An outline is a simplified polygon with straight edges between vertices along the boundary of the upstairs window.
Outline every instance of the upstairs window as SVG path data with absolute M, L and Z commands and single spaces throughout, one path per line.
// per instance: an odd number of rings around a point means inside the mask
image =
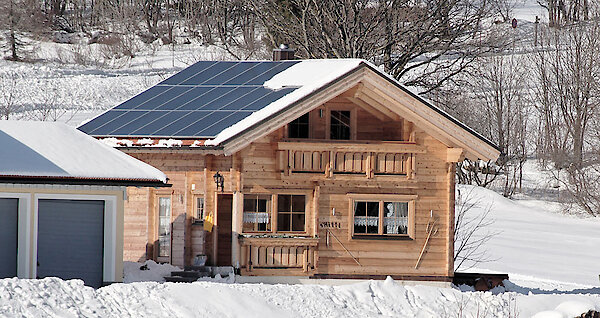
M 268 195 L 244 195 L 243 214 L 243 232 L 271 232 L 271 197 Z
M 332 110 L 330 114 L 330 139 L 335 140 L 351 140 L 351 111 L 344 111 Z
M 309 138 L 309 113 L 306 113 L 288 124 L 288 138 Z

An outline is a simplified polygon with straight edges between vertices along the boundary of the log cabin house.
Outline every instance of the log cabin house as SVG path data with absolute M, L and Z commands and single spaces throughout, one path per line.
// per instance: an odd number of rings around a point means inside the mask
M 158 168 L 168 175 L 172 188 L 155 189 L 129 188 L 125 210 L 124 259 L 135 261 L 150 259 L 180 266 L 191 265 L 197 254 L 206 254 L 210 265 L 233 266 L 241 276 L 300 276 L 314 278 L 378 278 L 388 276 L 408 280 L 450 281 L 453 274 L 453 242 L 455 163 L 464 158 L 494 160 L 499 156 L 498 148 L 480 135 L 408 89 L 370 63 L 356 59 L 224 62 L 202 60 L 81 126 L 82 131 L 113 144 L 124 152 Z

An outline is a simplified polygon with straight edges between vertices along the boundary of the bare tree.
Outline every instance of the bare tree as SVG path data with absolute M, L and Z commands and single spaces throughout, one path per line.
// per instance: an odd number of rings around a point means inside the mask
M 597 58 L 600 54 L 600 21 L 591 21 L 584 23 L 578 23 L 558 29 L 545 29 L 542 35 L 541 49 L 535 56 L 535 98 L 540 120 L 537 147 L 538 156 L 546 162 L 551 162 L 556 170 L 555 176 L 568 196 L 564 197 L 571 203 L 575 203 L 587 213 L 596 216 L 600 215 L 600 177 L 600 135 L 596 124 L 600 122 L 600 62 Z M 567 172 L 559 177 L 559 171 Z
M 19 117 L 18 115 L 23 109 L 22 101 L 23 95 L 22 84 L 23 86 L 23 80 L 19 74 L 11 71 L 11 72 L 0 73 L 0 118 L 8 120 L 14 117 Z
M 590 126 L 600 109 L 600 60 L 596 57 L 600 56 L 600 22 L 579 24 L 559 30 L 546 28 L 542 34 L 541 48 L 535 56 L 535 105 L 541 117 L 541 132 L 538 146 L 538 152 L 541 157 L 549 157 L 562 168 L 570 166 L 580 167 L 584 166 L 584 153 L 586 149 L 586 138 L 590 132 Z
M 458 190 L 456 201 L 455 228 L 454 241 L 455 250 L 454 254 L 455 270 L 472 268 L 478 264 L 495 260 L 490 256 L 490 251 L 486 249 L 485 244 L 490 241 L 493 237 L 500 233 L 492 229 L 494 222 L 490 215 L 492 203 L 492 201 L 483 207 L 481 200 L 476 199 L 471 189 L 464 191 Z M 481 208 L 481 213 L 476 210 Z
M 306 58 L 363 58 L 384 64 L 386 71 L 409 86 L 417 86 L 423 88 L 423 93 L 427 93 L 439 87 L 467 68 L 477 57 L 497 44 L 479 36 L 482 21 L 491 16 L 492 11 L 488 1 L 456 0 L 417 1 L 403 0 L 346 0 L 342 1 L 334 0 L 319 1 L 313 0 L 292 0 L 288 1 L 260 0 L 251 2 L 255 12 L 265 27 L 271 46 L 275 47 L 280 43 L 288 43 L 298 48 L 299 55 Z

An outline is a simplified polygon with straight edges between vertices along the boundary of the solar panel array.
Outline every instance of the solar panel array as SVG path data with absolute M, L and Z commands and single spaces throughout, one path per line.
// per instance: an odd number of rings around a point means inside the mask
M 230 62 L 212 61 L 202 61 L 196 63 L 149 89 L 117 106 L 79 127 L 81 131 L 94 136 L 185 138 L 213 138 L 221 131 L 296 89 L 288 88 L 273 90 L 264 87 L 263 83 L 282 71 L 299 62 L 297 61 Z

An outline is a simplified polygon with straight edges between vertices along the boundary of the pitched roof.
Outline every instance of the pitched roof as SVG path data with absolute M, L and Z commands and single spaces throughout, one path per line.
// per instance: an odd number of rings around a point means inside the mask
M 49 183 L 55 183 L 61 179 L 61 183 L 88 184 L 124 185 L 141 185 L 160 186 L 167 182 L 166 175 L 157 169 L 122 152 L 108 146 L 74 128 L 61 123 L 50 122 L 0 121 L 0 178 L 0 182 L 11 182 L 20 183 L 27 182 L 38 183 L 45 180 Z
M 238 139 L 245 139 L 244 134 L 273 120 L 278 116 L 330 86 L 342 81 L 358 71 L 366 69 L 420 103 L 419 107 L 434 111 L 426 115 L 443 118 L 476 139 L 484 150 L 470 152 L 484 158 L 497 157 L 498 148 L 490 141 L 404 86 L 369 62 L 358 59 L 330 59 L 324 60 L 241 62 L 198 62 L 168 79 L 84 124 L 78 129 L 97 137 L 143 137 L 193 139 L 209 139 L 204 144 L 210 146 L 226 146 Z M 422 112 L 419 117 L 427 117 Z M 451 135 L 449 131 L 442 132 Z

